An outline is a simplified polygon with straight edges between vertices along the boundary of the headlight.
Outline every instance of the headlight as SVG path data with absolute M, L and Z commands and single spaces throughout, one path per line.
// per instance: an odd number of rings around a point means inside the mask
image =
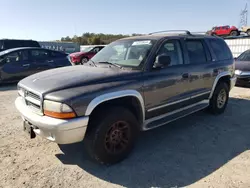
M 242 71 L 239 70 L 235 70 L 235 74 L 237 75 L 241 75 Z
M 18 87 L 18 94 L 23 97 L 24 97 L 24 90 L 22 88 Z
M 51 117 L 62 119 L 68 119 L 76 117 L 76 115 L 72 108 L 65 104 L 57 102 L 46 100 L 44 100 L 43 106 L 44 110 L 44 114 Z

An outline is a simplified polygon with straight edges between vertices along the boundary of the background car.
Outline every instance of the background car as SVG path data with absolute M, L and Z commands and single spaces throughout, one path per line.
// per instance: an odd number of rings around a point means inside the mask
M 95 47 L 90 47 L 86 48 L 82 51 L 81 52 L 77 52 L 70 54 L 71 63 L 75 65 L 83 64 L 90 60 L 96 53 L 97 53 L 106 46 L 97 46 Z
M 248 50 L 244 52 L 237 58 L 235 58 L 236 62 L 235 65 L 235 73 L 237 77 L 237 83 L 238 85 L 242 85 L 249 84 L 250 82 L 250 50 Z
M 8 39 L 1 39 L 0 42 L 0 51 L 3 51 L 9 49 L 23 47 L 41 47 L 39 43 L 37 41 L 31 40 L 24 40 Z
M 237 36 L 241 33 L 240 32 L 237 27 L 233 26 L 230 27 L 229 25 L 225 26 L 219 26 L 213 27 L 211 31 L 209 31 L 210 36 L 211 35 L 224 36 Z
M 249 36 L 250 36 L 250 26 L 243 26 L 242 28 L 241 26 L 241 31 L 245 33 Z
M 23 48 L 16 48 L 0 52 L 0 82 L 9 82 L 18 81 L 23 78 L 35 73 L 46 70 L 59 67 L 67 66 L 71 66 L 70 60 L 67 54 L 61 52 L 40 48 L 27 47 Z

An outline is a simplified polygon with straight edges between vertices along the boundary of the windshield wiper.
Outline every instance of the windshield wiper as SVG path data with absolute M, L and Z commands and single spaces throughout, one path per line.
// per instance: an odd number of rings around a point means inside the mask
M 92 60 L 90 59 L 89 58 L 90 63 L 91 61 L 95 67 L 97 67 L 96 63 Z
M 102 62 L 97 62 L 99 63 L 103 64 L 101 63 L 105 64 L 109 64 L 115 66 L 119 68 L 122 68 L 122 66 L 118 65 L 118 64 L 106 61 Z

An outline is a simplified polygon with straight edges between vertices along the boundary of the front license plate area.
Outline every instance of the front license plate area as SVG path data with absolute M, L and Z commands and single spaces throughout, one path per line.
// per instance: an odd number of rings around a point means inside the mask
M 33 127 L 28 123 L 30 122 L 24 121 L 23 123 L 23 127 L 24 131 L 28 134 L 29 138 L 32 139 L 36 137 L 36 135 L 34 131 L 33 132 Z

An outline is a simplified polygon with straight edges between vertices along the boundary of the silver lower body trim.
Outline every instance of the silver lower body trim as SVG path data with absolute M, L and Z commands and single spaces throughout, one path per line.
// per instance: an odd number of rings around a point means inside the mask
M 208 92 L 200 93 L 199 94 L 186 98 L 176 101 L 172 102 L 159 106 L 154 107 L 147 110 L 149 112 L 159 109 L 172 105 L 180 103 L 188 100 L 193 99 L 200 96 L 204 95 L 209 94 L 212 92 L 210 91 L 206 91 Z
M 208 105 L 209 107 L 209 100 L 203 100 L 203 101 L 193 104 L 177 110 L 161 115 L 150 119 L 145 121 L 144 126 L 143 124 L 143 129 L 144 131 L 159 127 L 166 124 L 181 118 L 189 115 L 196 112 L 201 110 L 207 107 Z M 148 124 L 153 122 L 167 117 L 182 111 L 189 109 L 198 105 L 200 105 L 203 104 L 205 105 L 203 106 L 202 107 L 195 110 L 188 112 L 190 113 L 183 114 L 183 115 L 165 122 L 155 126 L 152 128 L 146 128 Z

